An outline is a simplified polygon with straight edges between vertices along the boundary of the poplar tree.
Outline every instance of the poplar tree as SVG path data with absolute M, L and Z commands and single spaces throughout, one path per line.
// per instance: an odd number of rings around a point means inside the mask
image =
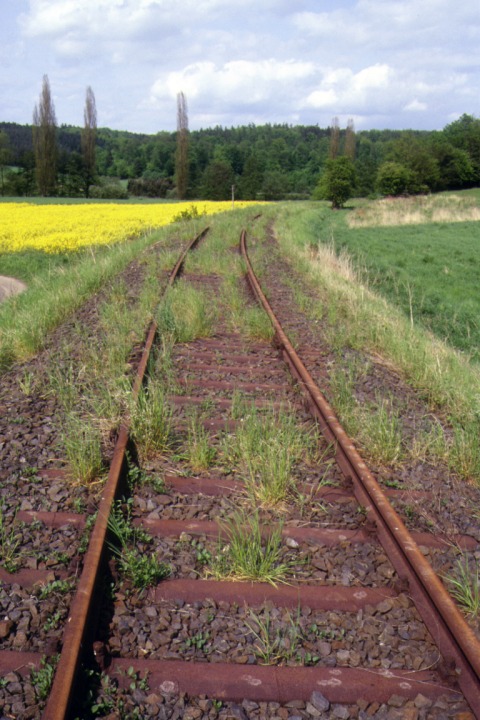
M 92 89 L 89 85 L 86 91 L 86 97 L 84 113 L 84 126 L 81 137 L 81 141 L 84 171 L 85 191 L 85 197 L 89 198 L 89 188 L 95 178 L 96 158 L 96 142 L 97 120 L 97 115 L 95 97 Z
M 329 156 L 330 159 L 335 159 L 339 153 L 340 137 L 340 133 L 339 122 L 338 117 L 334 117 L 332 121 L 332 125 L 330 137 Z
M 57 151 L 56 144 L 56 119 L 54 106 L 51 94 L 48 76 L 44 74 L 39 103 L 35 105 L 33 113 L 33 140 L 35 159 L 35 171 L 38 190 L 43 197 L 54 194 L 56 186 Z
M 187 104 L 185 96 L 183 92 L 177 94 L 177 134 L 176 155 L 175 168 L 177 195 L 180 200 L 186 197 L 188 185 L 188 143 L 189 139 L 188 130 L 188 123 Z
M 344 155 L 354 162 L 356 151 L 356 139 L 355 134 L 354 123 L 353 119 L 349 119 L 347 125 L 345 138 L 345 142 Z

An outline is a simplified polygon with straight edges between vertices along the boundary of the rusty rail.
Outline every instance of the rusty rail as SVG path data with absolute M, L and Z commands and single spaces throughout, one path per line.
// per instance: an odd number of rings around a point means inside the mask
M 81 575 L 71 607 L 64 634 L 62 649 L 48 701 L 42 716 L 43 720 L 63 720 L 69 717 L 69 712 L 74 699 L 73 693 L 78 681 L 78 674 L 83 653 L 88 651 L 93 630 L 96 625 L 95 615 L 99 606 L 95 602 L 101 577 L 101 570 L 106 560 L 106 542 L 108 521 L 113 503 L 119 492 L 120 483 L 125 467 L 127 450 L 129 439 L 129 423 L 125 419 L 120 427 L 108 476 L 101 498 L 96 522 L 92 532 Z M 135 401 L 138 397 L 144 378 L 149 357 L 158 327 L 156 321 L 152 320 L 146 334 L 143 351 L 131 392 Z M 181 275 L 187 254 L 198 245 L 208 231 L 208 227 L 193 239 L 182 253 L 170 274 L 167 287 L 172 286 L 176 280 Z
M 376 523 L 379 539 L 400 576 L 408 582 L 411 594 L 422 618 L 439 648 L 445 660 L 445 671 L 456 680 L 476 717 L 480 720 L 480 643 L 431 566 L 422 554 L 403 522 L 395 511 L 340 424 L 333 410 L 321 392 L 285 334 L 258 282 L 247 253 L 246 232 L 242 231 L 240 240 L 241 252 L 246 263 L 248 280 L 254 294 L 269 316 L 284 357 L 294 375 L 303 387 L 310 410 L 317 419 L 327 441 L 334 444 L 336 451 L 336 459 L 345 476 L 352 480 L 356 497 Z

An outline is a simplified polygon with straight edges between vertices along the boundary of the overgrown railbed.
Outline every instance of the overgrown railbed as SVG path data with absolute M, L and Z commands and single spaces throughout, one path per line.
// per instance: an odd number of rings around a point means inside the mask
M 117 508 L 125 519 L 125 545 L 137 575 L 125 576 L 123 563 L 117 562 L 100 636 L 111 658 L 149 656 L 256 665 L 266 662 L 295 663 L 311 667 L 356 667 L 366 659 L 370 668 L 437 668 L 440 658 L 405 594 L 345 616 L 331 611 L 320 613 L 305 605 L 276 611 L 271 605 L 244 606 L 203 599 L 197 602 L 155 602 L 144 584 L 147 569 L 141 558 L 160 560 L 165 571 L 160 587 L 178 579 L 200 580 L 212 578 L 234 565 L 221 559 L 230 556 L 232 518 L 246 522 L 253 538 L 256 528 L 253 516 L 264 529 L 282 528 L 280 551 L 273 564 L 286 572 L 273 578 L 278 587 L 337 583 L 351 589 L 386 587 L 395 594 L 399 588 L 393 568 L 376 543 L 357 539 L 328 543 L 295 539 L 297 529 L 349 530 L 355 533 L 369 532 L 364 510 L 348 499 L 349 488 L 332 465 L 332 453 L 306 421 L 306 414 L 292 385 L 278 390 L 279 375 L 284 373 L 240 280 L 230 278 L 235 256 L 228 251 L 237 241 L 223 230 L 213 234 L 214 256 L 198 253 L 184 278 L 197 288 L 192 307 L 204 309 L 179 327 L 178 318 L 190 316 L 191 305 L 175 314 L 175 305 L 160 310 L 160 341 L 145 390 L 145 409 L 154 400 L 157 426 L 147 445 L 142 444 L 143 430 L 135 436 L 138 459 L 129 458 L 130 493 Z M 216 718 L 391 717 L 440 718 L 467 710 L 463 700 L 450 696 L 435 701 L 419 696 L 413 700 L 392 697 L 387 704 L 362 701 L 350 706 L 331 703 L 319 694 L 285 705 L 247 701 L 236 704 L 150 687 L 148 679 L 129 671 L 126 684 L 98 670 L 97 685 L 93 682 L 82 717 L 206 717 Z M 274 243 L 267 246 L 272 267 L 263 271 L 271 300 L 291 323 L 291 332 L 299 344 L 307 339 L 306 356 L 321 382 L 331 381 L 333 401 L 335 370 L 349 354 L 329 346 L 327 327 L 320 325 L 311 333 L 289 287 L 296 274 L 277 256 Z M 98 486 L 96 482 L 75 486 L 72 500 L 62 490 L 69 473 L 65 456 L 55 463 L 57 476 L 29 470 L 18 485 L 32 477 L 32 506 L 93 513 Z M 275 442 L 265 431 L 270 419 L 289 447 L 284 498 L 261 494 L 251 477 L 267 476 L 272 466 L 278 471 L 279 447 L 259 466 L 259 448 Z M 390 466 L 376 461 L 373 468 L 388 490 L 418 491 L 418 479 L 402 456 Z M 159 529 L 156 521 L 220 522 L 207 533 L 185 531 L 179 535 Z M 377 377 L 376 364 L 369 358 L 368 380 L 355 389 L 364 404 L 372 401 L 388 375 Z M 199 492 L 184 494 L 176 488 L 191 478 L 200 485 L 212 479 L 228 488 L 224 498 Z M 108 458 L 111 436 L 104 430 L 127 404 L 122 390 L 118 405 L 105 407 L 100 432 L 104 459 Z M 11 677 L 0 690 L 3 712 L 11 712 L 14 685 L 18 694 L 31 695 L 29 683 Z M 465 529 L 460 512 L 440 505 L 435 527 L 448 527 L 452 535 Z M 231 388 L 198 388 L 199 378 L 212 382 L 228 379 L 236 388 L 232 398 Z M 454 567 L 455 554 L 447 563 L 446 552 L 424 549 L 443 568 Z M 258 375 L 246 369 L 248 355 L 263 353 Z M 387 386 L 403 405 L 403 388 L 396 377 Z M 215 343 L 226 338 L 231 344 L 227 352 L 238 360 L 222 358 L 222 350 Z M 427 461 L 421 480 L 430 479 L 433 490 L 435 470 Z M 74 386 L 90 391 L 82 373 L 74 372 Z M 88 392 L 80 404 L 84 414 L 94 405 Z M 249 331 L 238 332 L 241 316 L 249 314 Z M 343 500 L 327 500 L 329 490 L 343 492 Z M 68 384 L 56 381 L 68 406 Z M 404 513 L 413 528 L 418 527 L 410 510 Z M 296 434 L 290 435 L 289 416 L 295 419 Z M 452 481 L 448 488 L 461 496 L 459 486 Z M 408 418 L 416 404 L 405 404 Z M 250 416 L 259 421 L 246 430 Z M 268 615 L 271 633 L 263 633 Z M 204 339 L 194 339 L 200 326 Z M 238 363 L 242 372 L 227 369 Z M 258 230 L 259 251 L 264 240 Z M 265 549 L 265 533 L 258 543 Z M 128 373 L 128 365 L 123 358 L 122 367 Z M 230 406 L 219 405 L 230 397 Z M 80 337 L 78 324 L 73 336 Z

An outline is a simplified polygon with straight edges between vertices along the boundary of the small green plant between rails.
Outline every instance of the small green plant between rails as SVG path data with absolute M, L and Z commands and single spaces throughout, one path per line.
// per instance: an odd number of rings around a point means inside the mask
M 302 616 L 300 606 L 295 615 L 289 610 L 283 610 L 279 616 L 276 612 L 273 617 L 271 610 L 266 606 L 257 611 L 249 610 L 250 618 L 246 623 L 254 637 L 254 651 L 261 664 L 271 665 L 296 663 L 308 666 L 317 664 L 321 657 L 315 653 L 315 643 L 319 640 L 333 641 L 342 638 L 345 633 L 344 629 L 331 629 L 326 625 L 306 622 L 306 618 Z
M 5 570 L 10 573 L 15 573 L 19 566 L 22 552 L 21 549 L 21 537 L 18 533 L 18 527 L 15 523 L 16 517 L 16 511 L 11 521 L 7 520 L 4 499 L 0 497 L 0 561 Z
M 289 563 L 282 560 L 282 524 L 263 526 L 258 512 L 238 511 L 228 518 L 219 522 L 220 529 L 227 540 L 219 539 L 216 553 L 211 559 L 207 573 L 218 579 L 229 579 L 243 581 L 253 581 L 266 582 L 275 586 L 280 583 L 287 583 L 291 569 Z
M 129 667 L 125 674 L 128 684 L 127 690 L 121 689 L 117 680 L 106 674 L 93 670 L 84 668 L 84 675 L 87 691 L 82 706 L 82 717 L 77 716 L 74 720 L 81 720 L 85 716 L 97 718 L 112 716 L 119 720 L 143 720 L 144 715 L 133 699 L 133 694 L 137 691 L 147 694 L 150 690 L 147 672 L 143 678 L 133 667 Z
M 147 553 L 146 548 L 152 543 L 152 539 L 143 529 L 133 527 L 131 513 L 131 501 L 122 502 L 118 501 L 114 506 L 108 520 L 108 528 L 112 538 L 107 544 L 117 561 L 120 571 L 132 584 L 136 588 L 141 591 L 169 576 L 171 568 L 159 561 L 154 551 Z
M 235 402 L 232 406 L 234 417 L 238 420 L 235 435 L 226 439 L 222 451 L 232 465 L 238 464 L 248 495 L 254 506 L 277 506 L 285 502 L 294 489 L 292 472 L 295 465 L 300 459 L 314 455 L 318 442 L 318 434 L 312 430 L 308 431 L 299 427 L 294 414 L 286 409 L 264 408 L 260 409 L 251 404 L 242 408 Z
M 213 465 L 216 457 L 216 451 L 211 442 L 211 439 L 203 424 L 204 416 L 200 412 L 193 410 L 188 419 L 187 434 L 182 445 L 180 457 L 186 461 L 195 473 L 206 470 Z
M 47 699 L 49 695 L 55 673 L 56 666 L 60 657 L 56 655 L 52 657 L 43 657 L 38 669 L 32 669 L 30 673 L 31 681 L 35 689 L 36 694 L 39 700 L 43 701 Z

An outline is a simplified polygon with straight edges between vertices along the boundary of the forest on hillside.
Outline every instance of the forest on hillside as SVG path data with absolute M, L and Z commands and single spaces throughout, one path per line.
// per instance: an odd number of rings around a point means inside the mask
M 321 182 L 331 154 L 333 132 L 338 132 L 338 156 L 345 152 L 347 130 L 336 127 L 273 125 L 230 127 L 219 127 L 188 132 L 188 173 L 187 198 L 221 200 L 230 198 L 234 186 L 236 199 L 301 199 L 321 196 Z M 369 196 L 375 193 L 396 195 L 462 189 L 480 185 L 480 120 L 470 115 L 464 115 L 440 131 L 414 131 L 374 130 L 355 132 L 353 138 L 354 196 Z M 169 198 L 176 198 L 176 132 L 161 132 L 151 135 L 97 128 L 95 139 L 95 170 L 90 197 L 123 197 L 129 195 Z M 38 194 L 35 172 L 35 157 L 31 126 L 0 121 L 0 189 L 3 196 L 26 196 Z M 82 150 L 82 128 L 62 125 L 55 129 L 57 155 L 55 188 L 50 194 L 69 197 L 86 195 Z

